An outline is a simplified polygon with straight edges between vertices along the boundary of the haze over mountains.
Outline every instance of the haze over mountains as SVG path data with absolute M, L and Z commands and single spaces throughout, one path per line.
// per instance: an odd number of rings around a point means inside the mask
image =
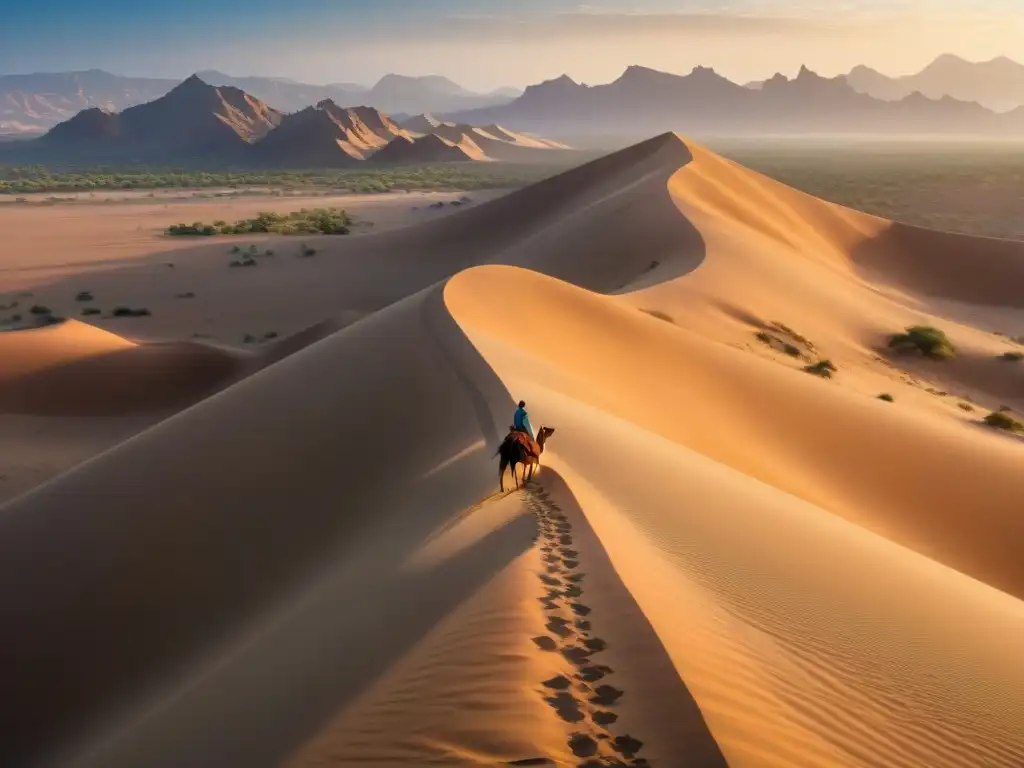
M 236 87 L 282 111 L 295 112 L 328 99 L 343 106 L 366 105 L 398 116 L 425 113 L 459 116 L 462 112 L 505 105 L 524 95 L 515 88 L 501 88 L 486 94 L 472 92 L 447 78 L 435 75 L 418 77 L 388 74 L 371 87 L 350 83 L 315 85 L 275 77 L 235 77 L 213 70 L 196 73 L 211 85 Z M 87 108 L 97 107 L 116 112 L 160 97 L 179 84 L 175 80 L 116 76 L 98 69 L 82 72 L 50 73 L 0 76 L 0 133 L 41 132 Z M 936 101 L 948 96 L 959 101 L 975 102 L 992 111 L 1007 112 L 1024 105 L 1024 66 L 1004 57 L 977 64 L 946 53 L 917 74 L 892 78 L 861 64 L 832 82 L 849 84 L 854 92 L 886 101 L 901 101 L 917 93 Z M 565 85 L 566 75 L 548 88 L 546 98 L 558 98 L 554 87 L 574 91 Z M 748 90 L 761 90 L 766 80 L 745 84 Z M 633 77 L 642 68 L 630 68 L 625 76 Z M 676 75 L 661 73 L 666 82 Z M 680 127 L 659 125 L 659 130 Z
M 523 96 L 509 104 L 448 115 L 448 119 L 477 124 L 499 122 L 515 130 L 538 132 L 554 136 L 587 136 L 610 135 L 633 137 L 674 129 L 697 135 L 852 134 L 1020 135 L 1024 128 L 1024 108 L 1000 115 L 974 102 L 959 101 L 947 96 L 935 100 L 916 92 L 898 101 L 887 101 L 856 91 L 844 76 L 824 78 L 805 67 L 792 79 L 779 74 L 754 88 L 735 84 L 709 68 L 698 67 L 686 75 L 677 75 L 632 65 L 614 82 L 589 87 L 565 75 L 527 88 Z

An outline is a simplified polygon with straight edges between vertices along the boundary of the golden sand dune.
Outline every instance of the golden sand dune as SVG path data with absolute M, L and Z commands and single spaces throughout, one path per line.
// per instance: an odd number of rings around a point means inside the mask
M 336 301 L 371 313 L 338 331 L 329 319 L 280 344 L 261 370 L 0 509 L 0 626 L 17 628 L 3 642 L 0 763 L 92 766 L 583 765 L 738 766 L 1018 766 L 1024 763 L 1024 568 L 1016 550 L 1024 537 L 1024 445 L 976 424 L 977 418 L 912 383 L 932 375 L 982 400 L 1000 386 L 1011 405 L 1022 400 L 1015 368 L 978 371 L 1001 347 L 987 319 L 1020 322 L 1004 282 L 1015 279 L 1024 244 L 956 238 L 906 228 L 806 197 L 668 134 L 447 219 L 335 245 L 314 285 L 280 280 L 278 292 L 304 285 L 304 306 Z M 556 426 L 535 487 L 498 497 L 493 454 L 519 397 L 527 399 L 535 426 Z M 952 364 L 886 358 L 886 336 L 920 320 L 942 326 L 963 354 Z M 756 344 L 754 331 L 784 325 L 839 368 L 833 381 L 807 375 L 799 361 Z M 124 340 L 88 337 L 100 356 Z M 896 395 L 894 404 L 875 399 L 882 386 Z M 38 367 L 64 353 L 38 352 Z

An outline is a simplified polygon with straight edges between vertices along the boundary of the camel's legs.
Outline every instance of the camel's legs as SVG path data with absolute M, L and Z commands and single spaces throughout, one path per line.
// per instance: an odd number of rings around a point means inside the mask
M 504 493 L 504 487 L 503 482 L 504 474 L 508 465 L 508 458 L 504 455 L 502 455 L 500 460 L 499 475 L 499 483 L 500 491 Z

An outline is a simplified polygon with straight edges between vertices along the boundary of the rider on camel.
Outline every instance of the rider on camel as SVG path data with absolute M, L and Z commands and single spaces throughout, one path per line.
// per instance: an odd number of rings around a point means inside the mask
M 532 440 L 536 440 L 535 434 L 529 419 L 526 409 L 526 405 L 525 401 L 519 401 L 518 408 L 515 412 L 514 416 L 513 425 L 514 430 L 520 432 L 527 434 Z

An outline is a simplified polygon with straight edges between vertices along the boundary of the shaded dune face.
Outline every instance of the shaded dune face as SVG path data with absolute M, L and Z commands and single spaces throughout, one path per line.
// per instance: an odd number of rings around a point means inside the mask
M 1024 763 L 1024 666 L 1017 639 L 1024 634 L 1024 574 L 1015 545 L 1024 538 L 1021 445 L 935 408 L 875 400 L 884 335 L 914 321 L 940 322 L 938 297 L 984 308 L 1018 306 L 1000 278 L 1014 279 L 1024 245 L 914 231 L 803 195 L 667 134 L 445 219 L 324 247 L 320 285 L 303 288 L 306 302 L 358 295 L 368 316 L 341 329 L 328 318 L 249 360 L 180 346 L 154 351 L 77 323 L 0 337 L 22 362 L 14 375 L 0 374 L 0 405 L 54 414 L 87 412 L 91 401 L 68 382 L 102 383 L 120 370 L 119 399 L 131 402 L 131 381 L 163 404 L 166 393 L 211 384 L 220 391 L 0 509 L 0 626 L 15 627 L 0 654 L 0 762 L 13 765 L 174 766 L 574 764 L 638 757 L 659 765 L 818 766 L 1016 766 Z M 536 487 L 498 499 L 493 455 L 518 399 L 527 399 L 535 428 L 554 426 Z M 798 328 L 840 364 L 835 381 L 822 381 L 744 344 L 761 322 L 778 320 Z M 992 355 L 992 334 L 948 321 L 966 357 Z

